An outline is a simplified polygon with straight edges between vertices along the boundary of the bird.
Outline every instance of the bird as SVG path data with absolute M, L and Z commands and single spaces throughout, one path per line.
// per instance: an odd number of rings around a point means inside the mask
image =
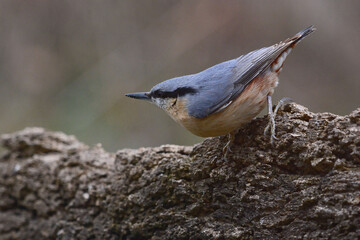
M 316 30 L 312 24 L 292 37 L 268 47 L 264 47 L 250 52 L 234 59 L 217 64 L 198 73 L 169 79 L 156 85 L 148 92 L 129 93 L 124 96 L 136 99 L 149 101 L 164 110 L 170 117 L 195 135 L 202 137 L 212 137 L 228 135 L 228 141 L 222 150 L 226 156 L 231 150 L 230 148 L 238 129 L 243 125 L 249 122 L 261 112 L 268 103 L 269 122 L 265 129 L 264 134 L 271 128 L 270 143 L 277 139 L 275 132 L 275 117 L 279 108 L 291 99 L 283 98 L 277 105 L 273 112 L 272 95 L 279 82 L 278 76 L 282 69 L 285 60 L 293 48 L 304 38 Z

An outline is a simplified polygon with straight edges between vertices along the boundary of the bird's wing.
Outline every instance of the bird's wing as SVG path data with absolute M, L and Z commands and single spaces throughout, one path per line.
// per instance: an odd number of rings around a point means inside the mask
M 312 26 L 310 26 L 297 34 L 293 37 L 272 46 L 259 49 L 242 56 L 236 59 L 221 63 L 210 68 L 196 75 L 196 79 L 201 87 L 198 92 L 189 99 L 188 110 L 190 115 L 197 118 L 204 118 L 214 113 L 222 111 L 224 109 L 243 92 L 246 86 L 254 79 L 270 67 L 271 64 L 286 50 L 290 47 L 294 47 L 297 42 L 315 30 Z
M 197 80 L 202 87 L 195 95 L 190 97 L 188 106 L 189 114 L 194 117 L 199 118 L 204 118 L 214 113 L 221 111 L 231 104 L 231 102 L 239 96 L 250 82 L 265 70 L 267 69 L 280 53 L 284 46 L 280 47 L 274 45 L 274 46 L 257 50 L 233 60 L 218 64 L 198 74 Z

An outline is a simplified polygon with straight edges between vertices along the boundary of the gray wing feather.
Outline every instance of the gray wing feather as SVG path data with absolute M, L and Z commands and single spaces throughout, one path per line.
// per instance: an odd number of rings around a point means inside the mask
M 193 81 L 197 83 L 196 86 L 201 88 L 195 95 L 191 96 L 188 102 L 188 110 L 190 115 L 197 118 L 203 118 L 222 110 L 241 94 L 247 85 L 255 78 L 270 66 L 273 61 L 285 50 L 292 44 L 292 41 L 288 41 L 271 46 L 256 50 L 240 57 L 214 66 L 200 73 L 193 75 Z

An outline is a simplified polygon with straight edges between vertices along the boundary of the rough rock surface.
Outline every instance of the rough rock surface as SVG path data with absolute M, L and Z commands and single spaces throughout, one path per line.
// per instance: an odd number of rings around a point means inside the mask
M 101 146 L 89 147 L 79 142 L 73 137 L 57 132 L 48 132 L 39 128 L 29 128 L 16 133 L 3 135 L 1 142 L 7 150 L 0 160 L 0 239 L 217 239 L 359 239 L 360 233 L 360 108 L 345 117 L 327 113 L 312 113 L 300 105 L 290 104 L 276 117 L 278 141 L 272 146 L 263 134 L 267 118 L 257 118 L 239 130 L 231 152 L 226 160 L 222 155 L 222 149 L 227 139 L 223 137 L 211 138 L 193 147 L 167 145 L 154 148 L 124 149 L 114 154 L 105 152 Z

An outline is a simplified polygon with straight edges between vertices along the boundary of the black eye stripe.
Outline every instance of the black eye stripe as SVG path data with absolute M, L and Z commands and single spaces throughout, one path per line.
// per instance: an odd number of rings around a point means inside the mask
M 187 94 L 194 94 L 197 92 L 194 88 L 188 87 L 181 87 L 172 92 L 166 91 L 157 90 L 151 93 L 152 96 L 158 98 L 175 98 L 183 96 Z

